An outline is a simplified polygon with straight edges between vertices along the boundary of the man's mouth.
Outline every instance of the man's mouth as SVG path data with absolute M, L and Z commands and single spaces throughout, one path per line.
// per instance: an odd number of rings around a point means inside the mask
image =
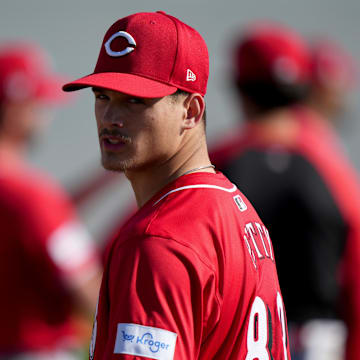
M 111 151 L 118 151 L 122 150 L 125 146 L 131 143 L 131 138 L 121 132 L 117 131 L 112 131 L 108 129 L 105 128 L 100 131 L 99 136 L 101 146 L 104 150 Z
M 119 151 L 121 150 L 130 142 L 129 139 L 123 136 L 113 136 L 105 135 L 100 137 L 100 139 L 101 145 L 104 150 L 111 151 Z
M 110 138 L 106 138 L 108 139 L 105 139 L 105 141 L 111 144 L 115 144 L 124 143 L 121 139 Z

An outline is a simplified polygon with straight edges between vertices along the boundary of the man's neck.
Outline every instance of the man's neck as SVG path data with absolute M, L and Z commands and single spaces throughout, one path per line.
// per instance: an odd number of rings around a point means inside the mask
M 141 207 L 157 193 L 167 185 L 187 172 L 195 173 L 196 172 L 206 172 L 213 173 L 215 172 L 211 165 L 208 154 L 206 145 L 205 143 L 188 156 L 185 157 L 180 154 L 176 154 L 175 156 L 163 164 L 140 171 L 125 171 L 125 174 L 131 183 L 136 199 L 138 206 Z M 197 168 L 208 166 L 210 167 L 200 169 Z
M 250 125 L 255 132 L 256 130 L 257 137 L 262 140 L 263 143 L 276 143 L 285 146 L 290 146 L 297 141 L 299 130 L 299 123 L 295 117 L 292 109 L 283 108 L 285 109 L 277 109 L 261 115 L 254 118 L 249 121 Z

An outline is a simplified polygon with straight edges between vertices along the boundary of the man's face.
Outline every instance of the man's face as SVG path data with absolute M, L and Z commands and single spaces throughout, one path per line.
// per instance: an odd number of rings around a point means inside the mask
M 5 105 L 3 110 L 2 131 L 7 137 L 19 143 L 30 145 L 44 132 L 52 116 L 49 110 L 45 108 L 42 104 L 35 100 L 30 99 L 25 101 L 10 102 Z
M 146 169 L 164 164 L 176 154 L 181 146 L 182 120 L 185 115 L 183 101 L 177 100 L 169 96 L 161 98 L 148 99 L 135 97 L 109 90 L 94 88 L 95 100 L 95 110 L 103 167 L 109 170 L 120 171 L 134 171 Z

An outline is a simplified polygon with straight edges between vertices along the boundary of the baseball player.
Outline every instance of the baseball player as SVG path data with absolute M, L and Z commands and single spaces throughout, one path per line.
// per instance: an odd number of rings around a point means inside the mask
M 292 356 L 293 360 L 322 360 L 343 359 L 343 347 L 345 340 L 344 323 L 339 319 L 346 319 L 348 334 L 346 345 L 346 359 L 357 359 L 359 355 L 359 282 L 356 270 L 359 266 L 360 222 L 360 197 L 359 186 L 354 171 L 346 158 L 328 121 L 305 105 L 312 80 L 311 57 L 306 43 L 297 33 L 285 26 L 275 23 L 253 24 L 243 33 L 235 47 L 234 76 L 237 93 L 244 110 L 245 122 L 241 130 L 233 131 L 233 138 L 213 152 L 212 161 L 233 181 L 240 187 L 253 203 L 271 234 L 277 258 L 278 272 L 288 316 Z
M 94 73 L 63 86 L 66 92 L 91 86 L 95 96 L 95 109 L 103 167 L 115 171 L 123 171 L 133 187 L 139 210 L 123 227 L 108 249 L 106 262 L 90 349 L 90 359 L 157 359 L 161 360 L 224 359 L 268 360 L 273 359 L 290 359 L 285 311 L 276 273 L 275 258 L 269 234 L 249 202 L 239 190 L 220 173 L 215 171 L 208 157 L 205 134 L 205 96 L 208 77 L 208 54 L 206 44 L 198 32 L 178 19 L 163 12 L 151 13 L 137 13 L 118 20 L 106 31 Z
M 25 158 L 32 139 L 42 128 L 47 120 L 42 107 L 60 103 L 65 100 L 60 85 L 64 79 L 51 71 L 43 51 L 35 45 L 23 42 L 15 42 L 0 45 L 0 232 L 1 236 L 0 249 L 0 282 L 1 286 L 0 307 L 0 359 L 13 360 L 30 360 L 49 359 L 68 360 L 76 358 L 76 353 L 85 346 L 89 335 L 82 331 L 91 331 L 91 314 L 96 305 L 97 295 L 100 283 L 100 264 L 97 251 L 88 233 L 80 223 L 71 204 L 63 190 L 51 179 L 28 165 Z

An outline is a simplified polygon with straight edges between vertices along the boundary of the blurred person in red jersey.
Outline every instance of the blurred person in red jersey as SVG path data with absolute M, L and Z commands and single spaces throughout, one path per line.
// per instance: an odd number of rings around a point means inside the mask
M 282 25 L 268 22 L 251 25 L 237 43 L 235 51 L 233 80 L 245 119 L 244 124 L 233 131 L 211 154 L 212 161 L 232 181 L 242 190 L 252 203 L 272 235 L 280 282 L 288 317 L 292 359 L 319 360 L 342 359 L 346 340 L 346 360 L 356 360 L 359 354 L 360 286 L 356 273 L 360 263 L 360 193 L 356 175 L 327 119 L 307 105 L 313 82 L 311 52 L 302 38 L 292 30 Z M 347 324 L 348 336 L 345 341 L 346 333 L 343 321 Z
M 1 235 L 0 250 L 0 282 L 1 286 L 0 311 L 1 324 L 0 331 L 0 359 L 20 359 L 24 360 L 47 359 L 76 359 L 76 352 L 83 347 L 90 337 L 90 333 L 85 335 L 91 314 L 95 309 L 101 269 L 96 248 L 89 234 L 79 222 L 74 208 L 64 191 L 48 176 L 31 167 L 26 160 L 30 144 L 35 135 L 42 131 L 49 119 L 46 111 L 49 107 L 67 101 L 59 85 L 65 80 L 51 71 L 46 53 L 36 45 L 28 42 L 15 42 L 0 45 L 0 231 Z

